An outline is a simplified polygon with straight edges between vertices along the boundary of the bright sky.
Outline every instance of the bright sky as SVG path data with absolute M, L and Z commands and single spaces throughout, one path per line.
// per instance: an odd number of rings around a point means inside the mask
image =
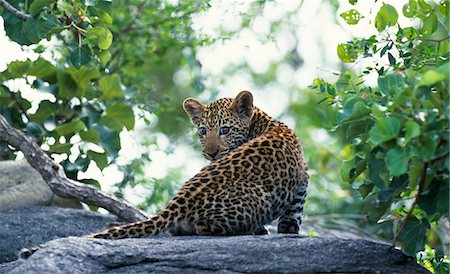
M 234 97 L 239 90 L 247 89 L 254 92 L 255 104 L 276 118 L 284 112 L 289 99 L 287 93 L 278 91 L 291 89 L 293 87 L 305 88 L 317 77 L 333 80 L 333 71 L 337 71 L 339 63 L 336 52 L 337 44 L 345 42 L 353 36 L 366 37 L 377 32 L 371 23 L 383 1 L 358 1 L 356 7 L 342 0 L 339 13 L 355 8 L 366 16 L 355 26 L 348 25 L 339 17 L 336 25 L 332 9 L 327 2 L 307 0 L 299 6 L 302 1 L 286 0 L 268 1 L 262 15 L 256 17 L 250 27 L 231 39 L 200 49 L 197 56 L 202 65 L 202 72 L 207 92 L 200 99 L 209 97 L 208 93 L 213 87 L 219 90 L 219 97 Z M 158 178 L 165 176 L 169 168 L 176 168 L 183 171 L 183 178 L 187 179 L 208 162 L 200 158 L 202 154 L 184 145 L 176 149 L 173 154 L 167 155 L 163 151 L 169 144 L 167 138 L 160 134 L 158 141 L 161 150 L 152 148 L 150 154 L 152 159 L 158 159 L 148 164 L 148 176 Z M 211 2 L 211 8 L 204 14 L 194 18 L 194 26 L 197 32 L 217 36 L 222 28 L 229 31 L 236 30 L 240 25 L 239 14 L 248 10 L 250 1 L 223 1 L 216 0 Z M 250 75 L 243 70 L 228 76 L 224 83 L 219 85 L 215 80 L 223 74 L 223 70 L 232 64 L 246 64 L 255 72 L 265 72 L 268 68 L 269 64 L 284 57 L 286 53 L 295 50 L 303 58 L 304 64 L 296 71 L 289 65 L 282 65 L 277 72 L 278 81 L 261 90 L 256 87 Z M 25 51 L 18 45 L 8 40 L 3 29 L 3 20 L 0 18 L 0 71 L 4 70 L 9 62 L 19 59 L 37 58 L 36 54 Z M 85 176 L 98 178 L 105 190 L 111 190 L 111 185 L 120 181 L 122 177 L 115 167 L 105 169 L 103 174 L 92 164 Z M 121 161 L 125 162 L 140 154 L 142 149 L 132 134 L 125 132 L 121 135 L 122 141 Z M 265 39 L 270 33 L 270 23 L 284 17 L 286 12 L 298 10 L 291 22 L 286 22 L 281 31 L 275 33 L 272 42 Z M 24 97 L 36 100 L 42 100 L 42 93 L 36 93 L 33 89 L 24 87 L 24 80 L 15 80 L 8 82 L 11 88 L 24 92 Z M 138 202 L 144 199 L 147 192 L 143 189 L 128 189 L 126 198 L 132 202 Z M 386 1 L 393 5 L 400 14 L 404 1 Z M 286 124 L 293 126 L 295 121 L 287 119 Z M 176 77 L 183 79 L 184 75 L 180 72 Z M 400 22 L 405 22 L 406 18 L 400 16 Z M 355 64 L 356 68 L 365 66 L 363 64 Z M 142 127 L 144 123 L 138 123 L 137 127 Z

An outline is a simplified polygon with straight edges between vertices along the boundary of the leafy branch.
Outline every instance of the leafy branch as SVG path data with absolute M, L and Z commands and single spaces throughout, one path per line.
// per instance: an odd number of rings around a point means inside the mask
M 428 162 L 427 162 L 423 164 L 421 171 L 421 175 L 419 183 L 419 187 L 414 200 L 406 216 L 401 223 L 399 228 L 395 234 L 393 240 L 393 245 L 395 245 L 398 237 L 402 231 L 408 219 L 411 217 L 414 210 L 418 202 L 423 191 L 426 180 L 428 166 Z
M 32 17 L 32 16 L 28 14 L 18 10 L 15 8 L 5 0 L 0 0 L 0 4 L 4 9 L 8 11 L 13 15 L 18 18 L 25 21 L 26 20 Z
M 38 145 L 22 132 L 10 126 L 6 119 L 0 114 L 0 140 L 5 141 L 15 148 L 21 151 L 31 166 L 37 170 L 42 176 L 54 193 L 62 197 L 79 199 L 78 200 L 87 204 L 101 207 L 109 211 L 123 220 L 131 222 L 141 220 L 147 218 L 145 214 L 129 204 L 104 193 L 92 186 L 84 184 L 78 182 L 67 178 L 62 168 L 56 163 L 45 153 L 41 149 Z

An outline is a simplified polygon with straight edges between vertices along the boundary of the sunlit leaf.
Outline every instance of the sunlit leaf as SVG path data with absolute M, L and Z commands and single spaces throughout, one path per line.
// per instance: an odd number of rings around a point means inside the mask
M 97 144 L 99 143 L 99 136 L 98 132 L 92 129 L 89 130 L 80 132 L 79 134 L 80 134 L 81 139 L 87 142 L 89 142 Z
M 412 18 L 416 13 L 417 9 L 417 5 L 415 0 L 409 0 L 408 4 L 405 4 L 403 7 L 402 11 L 404 16 L 408 18 Z
M 122 89 L 120 85 L 120 80 L 118 74 L 113 74 L 115 75 L 110 75 L 102 77 L 99 81 L 99 87 L 104 96 L 109 97 L 107 98 L 122 97 L 123 93 Z
M 421 29 L 421 33 L 425 35 L 429 35 L 433 33 L 437 30 L 438 24 L 438 19 L 435 13 L 433 13 L 426 17 L 422 20 L 423 24 Z
M 350 52 L 350 48 L 348 44 L 339 44 L 337 48 L 337 53 L 340 60 L 344 62 L 354 62 L 356 59 L 356 54 Z
M 419 85 L 422 86 L 431 86 L 445 79 L 446 77 L 446 75 L 439 72 L 435 70 L 427 70 L 422 76 L 419 82 Z
M 109 61 L 111 60 L 111 56 L 112 56 L 110 52 L 108 51 L 100 51 L 102 52 L 98 52 L 97 55 L 99 58 L 102 65 L 102 66 L 106 66 Z
M 427 13 L 431 11 L 432 9 L 431 5 L 430 5 L 424 0 L 418 0 L 418 3 L 421 10 Z
M 393 26 L 397 23 L 398 18 L 398 14 L 395 8 L 391 5 L 387 4 L 383 4 L 377 14 L 375 20 L 375 25 L 376 29 L 380 32 L 384 30 L 386 27 Z
M 357 10 L 353 9 L 352 9 L 348 11 L 340 14 L 340 18 L 341 17 L 345 20 L 347 24 L 354 25 L 358 23 L 358 21 L 365 17 L 361 15 Z
M 70 135 L 81 130 L 85 129 L 85 126 L 83 122 L 79 120 L 75 120 L 68 123 L 56 127 L 55 132 L 62 136 L 69 135 Z
M 95 27 L 88 30 L 88 37 L 95 38 L 96 38 L 98 43 L 98 47 L 103 50 L 107 50 L 110 46 L 112 42 L 113 37 L 111 32 L 108 28 L 104 27 Z

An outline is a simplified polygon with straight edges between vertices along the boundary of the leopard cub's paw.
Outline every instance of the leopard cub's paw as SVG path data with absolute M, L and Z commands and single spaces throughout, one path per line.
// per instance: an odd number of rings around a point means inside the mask
M 287 234 L 298 234 L 299 232 L 299 226 L 297 222 L 296 221 L 293 221 L 289 222 L 280 222 L 278 225 L 278 230 L 277 228 L 278 233 Z
M 257 229 L 254 233 L 254 235 L 268 235 L 270 234 L 268 229 L 266 229 L 263 225 L 261 228 Z

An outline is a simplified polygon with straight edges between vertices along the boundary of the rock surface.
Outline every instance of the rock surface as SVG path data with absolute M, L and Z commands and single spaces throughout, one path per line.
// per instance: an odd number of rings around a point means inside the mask
M 394 249 L 389 246 L 363 240 L 311 237 L 267 235 L 265 236 L 203 237 L 157 237 L 142 239 L 106 240 L 73 237 L 55 240 L 45 244 L 27 260 L 21 260 L 4 265 L 0 270 L 9 273 L 163 273 L 169 272 L 194 273 L 240 273 L 257 272 L 271 273 L 275 272 L 308 273 L 429 273 L 424 269 L 418 266 L 413 259 Z
M 70 236 L 77 236 L 86 234 L 105 229 L 109 223 L 118 222 L 118 218 L 111 216 L 106 216 L 101 214 L 83 210 L 39 206 L 22 208 L 4 211 L 0 211 L 0 263 L 16 260 L 20 249 L 34 246 L 55 239 Z
M 0 161 L 0 211 L 8 210 L 10 209 L 28 207 L 38 205 L 53 205 L 76 208 L 81 208 L 82 206 L 76 199 L 66 199 L 55 195 L 39 173 L 34 168 L 30 166 L 26 160 L 21 160 L 19 161 Z

